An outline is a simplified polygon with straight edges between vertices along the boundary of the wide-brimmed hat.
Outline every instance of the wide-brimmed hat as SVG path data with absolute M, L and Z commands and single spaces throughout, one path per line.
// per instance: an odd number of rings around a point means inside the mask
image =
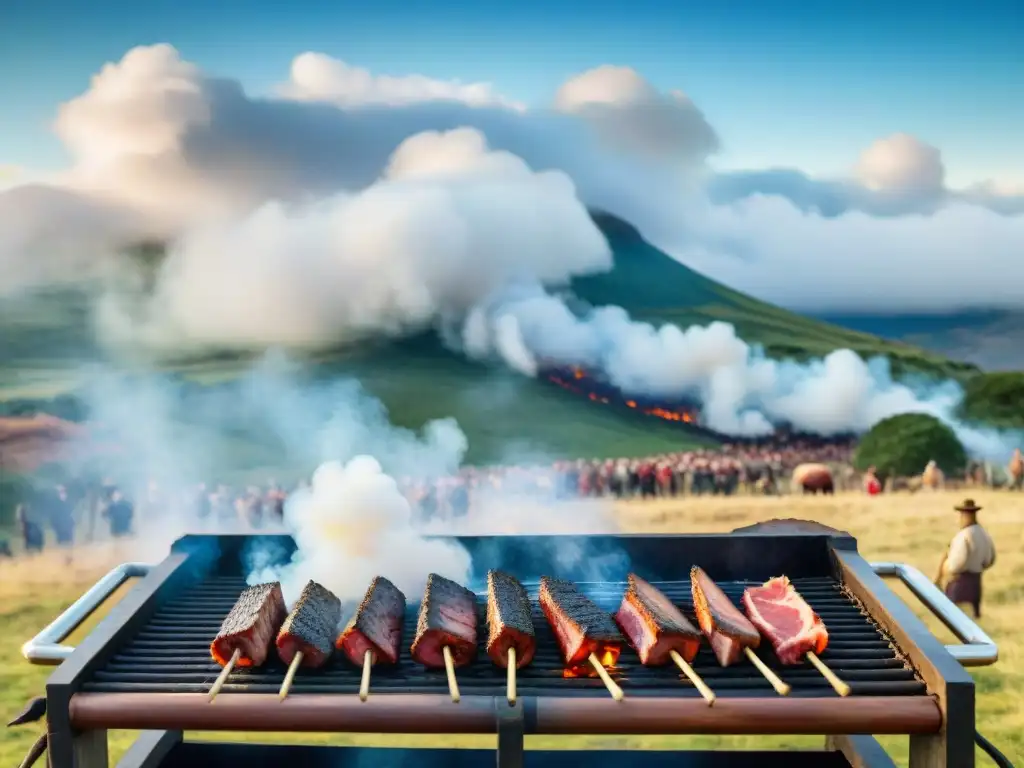
M 957 511 L 962 512 L 975 513 L 981 510 L 982 508 L 976 505 L 973 499 L 965 499 L 960 505 L 953 508 Z

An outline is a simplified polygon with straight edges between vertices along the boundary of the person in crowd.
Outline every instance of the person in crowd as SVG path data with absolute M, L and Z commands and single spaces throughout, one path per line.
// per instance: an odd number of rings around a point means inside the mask
M 75 523 L 73 512 L 73 507 L 68 497 L 67 489 L 62 485 L 57 485 L 49 496 L 48 502 L 49 510 L 49 521 L 54 533 L 58 546 L 69 547 L 74 543 Z
M 937 587 L 943 583 L 947 597 L 954 603 L 970 605 L 976 619 L 981 617 L 982 587 L 982 574 L 995 564 L 996 556 L 994 544 L 988 533 L 978 522 L 978 512 L 982 510 L 972 499 L 968 499 L 954 509 L 959 513 L 960 528 L 953 538 L 940 564 L 936 583 Z
M 39 519 L 36 505 L 24 502 L 17 505 L 15 513 L 16 524 L 21 534 L 24 550 L 28 552 L 41 552 L 44 547 L 44 529 Z
M 111 536 L 116 539 L 123 538 L 131 534 L 134 516 L 134 507 L 124 496 L 120 490 L 113 490 L 109 503 L 103 513 L 108 522 Z

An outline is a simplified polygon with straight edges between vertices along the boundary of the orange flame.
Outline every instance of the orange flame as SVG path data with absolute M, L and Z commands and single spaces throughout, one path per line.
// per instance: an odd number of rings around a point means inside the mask
M 613 646 L 609 646 L 596 653 L 603 667 L 610 672 L 614 672 L 621 649 Z M 563 669 L 563 678 L 568 679 L 582 677 L 597 677 L 597 673 L 593 668 L 588 659 L 578 666 Z
M 677 423 L 696 424 L 696 419 L 693 413 L 685 410 L 670 410 L 660 407 L 640 408 L 635 400 L 629 399 L 622 399 L 620 403 L 631 409 L 637 409 L 646 415 Z M 548 380 L 566 390 L 582 396 L 586 396 L 590 401 L 610 404 L 610 399 L 594 392 L 583 389 L 555 374 L 549 374 Z M 588 377 L 585 371 L 578 367 L 572 369 L 574 382 L 584 383 Z

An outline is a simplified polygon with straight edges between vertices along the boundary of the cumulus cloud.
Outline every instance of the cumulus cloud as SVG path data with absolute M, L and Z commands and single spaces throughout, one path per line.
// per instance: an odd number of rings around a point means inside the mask
M 944 191 L 945 170 L 939 150 L 915 137 L 904 133 L 898 133 L 874 142 L 862 153 L 856 167 L 856 177 L 865 187 L 877 193 L 926 198 L 939 195 Z
M 681 90 L 663 94 L 631 67 L 605 65 L 584 72 L 567 80 L 555 94 L 555 107 L 560 111 L 581 116 L 595 126 L 603 138 L 613 146 L 660 156 L 667 154 L 701 162 L 719 148 L 718 136 L 699 108 Z
M 372 105 L 396 106 L 435 101 L 453 101 L 475 106 L 496 106 L 524 109 L 523 105 L 506 98 L 495 91 L 490 83 L 462 83 L 458 81 L 440 81 L 420 75 L 392 76 L 375 74 L 366 69 L 351 65 L 322 53 L 306 52 L 296 57 L 292 62 L 289 81 L 278 89 L 282 96 L 298 100 L 328 102 L 344 107 Z
M 939 149 L 916 137 L 905 133 L 897 133 L 874 142 L 863 151 L 846 176 L 838 178 L 814 178 L 797 169 L 783 168 L 735 171 L 716 174 L 709 179 L 708 192 L 713 201 L 724 204 L 759 195 L 783 196 L 802 210 L 830 217 L 838 216 L 850 211 L 860 211 L 876 216 L 902 216 L 910 214 L 934 214 L 950 203 L 965 202 L 1008 215 L 1024 212 L 1024 189 L 991 181 L 982 182 L 964 190 L 949 189 L 945 182 L 945 165 Z

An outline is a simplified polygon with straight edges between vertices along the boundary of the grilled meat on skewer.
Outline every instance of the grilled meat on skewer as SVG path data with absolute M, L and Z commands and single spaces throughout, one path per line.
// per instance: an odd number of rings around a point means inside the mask
M 592 652 L 606 665 L 612 665 L 616 662 L 625 641 L 612 618 L 578 590 L 574 583 L 549 577 L 541 577 L 539 599 L 542 609 L 560 645 L 566 667 L 572 669 L 585 666 Z
M 515 648 L 516 669 L 529 664 L 535 654 L 536 640 L 529 597 L 521 583 L 513 577 L 502 572 L 492 570 L 488 572 L 488 589 L 487 618 L 489 629 L 487 652 L 494 663 L 502 668 L 508 668 L 508 648 Z
M 473 592 L 455 582 L 435 574 L 429 574 L 424 596 L 419 612 L 416 636 L 411 647 L 411 656 L 419 663 L 429 668 L 441 668 L 445 666 L 443 650 L 446 646 L 450 649 L 455 667 L 460 667 L 472 661 L 476 654 L 477 630 L 476 596 Z
M 352 664 L 362 665 L 367 651 L 373 652 L 374 663 L 380 661 L 392 664 L 398 662 L 407 597 L 385 577 L 377 576 L 372 581 L 363 600 L 336 641 L 336 648 L 343 651 Z
M 282 626 L 276 641 L 278 655 L 286 665 L 290 665 L 298 652 L 303 654 L 300 667 L 320 667 L 327 661 L 333 650 L 337 629 L 341 616 L 341 602 L 329 589 L 313 581 L 308 581 L 298 600 Z
M 691 571 L 691 583 L 694 606 L 700 628 L 708 638 L 715 655 L 721 666 L 728 666 L 736 662 L 743 651 L 743 647 L 756 648 L 760 645 L 760 635 L 754 626 L 730 600 L 727 596 L 701 568 L 694 566 Z
M 628 577 L 628 584 L 620 607 L 615 615 L 615 621 L 636 651 L 643 665 L 662 665 L 671 661 L 670 651 L 674 650 L 680 654 L 687 663 L 692 661 L 700 647 L 701 635 L 663 593 L 645 580 L 631 573 Z
M 236 667 L 259 667 L 266 661 L 274 636 L 288 614 L 279 582 L 251 585 L 244 590 L 226 617 L 210 648 L 213 659 L 222 667 L 228 664 L 237 649 L 240 653 Z
M 743 595 L 743 605 L 751 622 L 771 643 L 780 661 L 787 665 L 800 664 L 808 652 L 820 654 L 826 649 L 828 642 L 828 632 L 820 618 L 799 594 L 786 577 L 782 576 L 770 580 L 761 586 L 748 588 Z

